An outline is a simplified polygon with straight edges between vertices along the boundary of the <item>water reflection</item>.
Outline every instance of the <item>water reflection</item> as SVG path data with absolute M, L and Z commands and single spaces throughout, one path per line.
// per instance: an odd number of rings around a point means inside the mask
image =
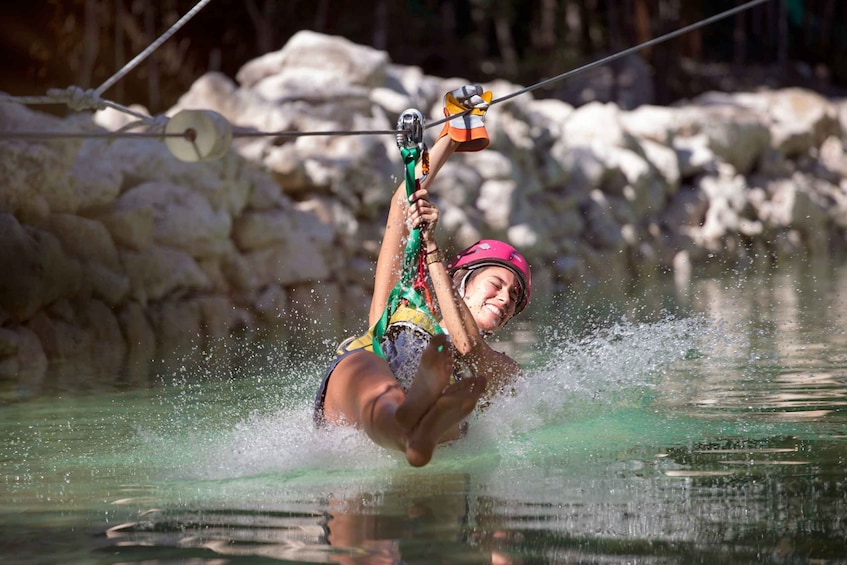
M 814 263 L 805 273 L 800 266 L 753 277 L 749 274 L 693 282 L 691 295 L 696 308 L 708 314 L 714 329 L 702 346 L 700 356 L 669 370 L 660 384 L 665 394 L 662 401 L 673 406 L 683 406 L 696 416 L 715 419 L 739 417 L 788 422 L 819 420 L 847 405 L 847 335 L 844 322 L 847 317 L 847 269 Z M 691 379 L 692 371 L 698 376 Z
M 324 486 L 314 492 L 302 488 L 300 501 L 267 489 L 253 493 L 239 505 L 217 505 L 213 500 L 188 508 L 144 511 L 139 520 L 110 527 L 99 539 L 98 562 L 168 563 L 192 559 L 261 558 L 281 561 L 327 563 L 402 563 L 461 562 L 475 563 L 600 562 L 678 563 L 701 562 L 842 562 L 843 540 L 847 538 L 847 492 L 843 472 L 843 440 L 774 435 L 762 439 L 741 438 L 704 441 L 669 447 L 648 440 L 612 456 L 600 447 L 578 465 L 556 464 L 556 453 L 544 453 L 545 466 L 531 456 L 524 462 L 510 461 L 498 468 L 473 469 L 464 473 L 444 471 L 411 475 L 397 470 L 366 485 L 361 480 Z M 681 430 L 687 422 L 677 421 Z
M 515 534 L 497 528 L 492 520 L 487 519 L 485 529 L 474 523 L 482 517 L 470 497 L 470 475 L 447 473 L 422 477 L 397 474 L 376 490 L 352 491 L 317 502 L 285 503 L 288 510 L 273 509 L 273 500 L 256 508 L 238 507 L 168 510 L 153 509 L 140 512 L 139 520 L 111 526 L 98 538 L 99 551 L 111 561 L 125 563 L 130 561 L 163 562 L 170 559 L 207 558 L 216 555 L 231 557 L 258 557 L 300 562 L 353 564 L 360 563 L 436 563 L 449 554 L 451 562 L 484 563 L 520 563 L 519 559 L 498 551 L 496 547 Z
M 691 406 L 698 408 L 696 413 L 702 417 L 721 418 L 726 417 L 726 412 L 735 412 L 746 416 L 790 422 L 819 419 L 847 405 L 847 386 L 844 381 L 844 376 L 832 373 L 817 374 L 813 373 L 789 373 L 747 383 L 743 389 L 728 387 L 728 383 L 713 379 L 690 399 Z
M 266 557 L 283 560 L 318 562 L 331 561 L 324 548 L 326 538 L 325 519 L 321 514 L 241 509 L 206 509 L 179 511 L 148 510 L 140 513 L 140 520 L 116 525 L 109 528 L 96 545 L 114 562 L 126 562 L 130 560 L 164 562 L 174 559 L 209 558 L 216 555 Z
M 476 517 L 473 510 L 471 478 L 467 473 L 432 475 L 423 480 L 416 476 L 396 477 L 389 489 L 376 493 L 363 493 L 350 497 L 330 501 L 327 525 L 329 545 L 336 551 L 348 551 L 347 555 L 336 560 L 341 563 L 366 563 L 433 562 L 442 560 L 445 555 L 451 556 L 451 560 L 473 563 L 489 562 L 502 563 L 515 562 L 499 552 L 485 549 L 492 538 L 506 535 L 504 531 L 484 532 L 473 527 Z

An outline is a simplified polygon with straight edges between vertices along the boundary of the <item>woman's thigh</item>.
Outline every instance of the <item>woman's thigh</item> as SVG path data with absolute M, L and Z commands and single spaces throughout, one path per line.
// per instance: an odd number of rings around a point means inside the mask
M 346 356 L 337 364 L 328 381 L 324 405 L 324 411 L 327 421 L 337 423 L 360 424 L 362 411 L 378 397 L 395 396 L 398 405 L 405 397 L 387 362 L 381 357 L 373 352 L 362 350 Z

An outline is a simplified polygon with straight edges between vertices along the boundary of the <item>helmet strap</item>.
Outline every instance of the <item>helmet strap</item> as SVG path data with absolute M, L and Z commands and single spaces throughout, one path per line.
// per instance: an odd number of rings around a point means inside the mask
M 458 290 L 459 296 L 464 299 L 466 292 L 466 285 L 470 278 L 473 273 L 473 269 L 467 269 L 467 273 L 462 277 Z

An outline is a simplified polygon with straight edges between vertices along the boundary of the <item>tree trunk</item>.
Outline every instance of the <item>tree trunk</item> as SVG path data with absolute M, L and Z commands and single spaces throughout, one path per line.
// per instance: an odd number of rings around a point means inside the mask
M 688 33 L 682 38 L 683 42 L 683 47 L 682 51 L 683 55 L 699 62 L 702 58 L 703 48 L 703 40 L 702 29 L 699 28 Z M 681 5 L 679 27 L 684 27 L 693 24 L 700 19 L 699 3 L 690 2 L 686 2 Z
M 504 72 L 512 75 L 518 71 L 518 60 L 517 53 L 511 31 L 511 20 L 506 13 L 500 13 L 495 16 L 494 24 L 498 47 L 503 61 Z
M 540 0 L 540 12 L 538 29 L 538 33 L 532 37 L 532 44 L 543 51 L 547 51 L 551 49 L 555 46 L 556 40 L 557 4 L 556 0 Z
M 274 49 L 275 9 L 275 2 L 272 0 L 265 0 L 261 10 L 257 5 L 255 0 L 247 0 L 244 5 L 254 27 L 257 53 L 262 54 L 270 52 Z
M 789 38 L 788 16 L 786 0 L 779 0 L 778 5 L 778 14 L 777 18 L 778 32 L 778 44 L 777 55 L 778 65 L 783 78 L 787 75 Z
M 160 101 L 160 81 L 158 59 L 156 52 L 154 51 L 147 58 L 147 64 L 148 74 L 147 79 L 148 99 L 149 109 L 152 114 L 158 112 Z M 144 7 L 145 34 L 148 45 L 153 42 L 156 38 L 155 12 L 151 3 L 147 2 Z
M 317 4 L 317 8 L 315 12 L 314 29 L 317 32 L 325 32 L 327 24 L 327 17 L 329 6 L 329 0 L 319 0 Z
M 121 69 L 125 63 L 124 40 L 124 29 L 123 25 L 124 15 L 123 0 L 114 0 L 113 4 L 114 8 L 114 17 L 113 21 L 114 31 L 114 48 L 115 52 L 114 59 L 114 69 Z M 114 96 L 116 101 L 123 102 L 125 91 L 122 81 L 118 81 L 115 85 Z
M 832 38 L 835 18 L 836 6 L 836 0 L 826 0 L 824 3 L 821 20 L 822 24 L 818 47 L 821 55 L 825 54 L 832 48 L 833 44 Z
M 747 19 L 745 11 L 736 14 L 734 19 L 733 40 L 733 64 L 740 68 L 747 62 L 747 34 L 746 27 Z
M 618 7 L 614 1 L 610 1 L 607 7 L 609 46 L 610 50 L 615 51 L 619 50 L 623 43 L 621 40 L 624 30 L 622 25 Z
M 633 16 L 634 20 L 635 43 L 640 44 L 649 41 L 654 36 L 651 28 L 651 17 L 647 4 L 647 0 L 635 0 Z M 648 60 L 652 59 L 653 48 L 641 49 L 641 55 Z
M 592 16 L 595 16 L 594 3 L 589 0 L 576 0 L 577 4 L 576 11 L 581 31 L 579 36 L 580 40 L 581 55 L 592 55 L 595 49 L 594 38 L 592 37 L 591 26 Z M 610 6 L 609 11 L 613 10 Z
M 651 61 L 653 69 L 653 83 L 656 102 L 660 104 L 668 104 L 672 102 L 673 96 L 670 79 L 674 47 L 673 43 L 663 43 L 655 46 L 651 54 Z M 679 24 L 679 12 L 678 7 L 673 0 L 660 0 L 657 18 L 658 23 L 655 32 L 655 36 L 660 36 L 672 31 Z M 639 37 L 647 37 L 639 40 L 640 42 L 647 41 L 652 38 L 644 36 L 644 24 L 649 25 L 649 19 L 641 22 L 642 28 L 639 32 Z M 643 13 L 642 18 L 647 15 Z M 641 0 L 641 4 L 645 3 Z
M 389 24 L 389 5 L 388 0 L 377 0 L 373 28 L 374 28 L 373 37 L 373 47 L 380 50 L 388 50 Z
M 77 75 L 76 84 L 84 88 L 89 88 L 93 87 L 93 74 L 99 52 L 100 40 L 100 22 L 98 16 L 99 7 L 97 0 L 86 0 L 85 4 L 84 19 L 84 40 L 83 51 L 80 66 Z

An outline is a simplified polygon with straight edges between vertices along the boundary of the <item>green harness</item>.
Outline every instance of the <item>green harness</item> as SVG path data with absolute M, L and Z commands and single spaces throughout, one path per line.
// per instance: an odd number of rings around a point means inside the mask
M 373 351 L 385 359 L 380 342 L 386 331 L 393 315 L 401 307 L 413 308 L 426 314 L 434 323 L 435 335 L 443 332 L 438 323 L 427 298 L 426 270 L 421 252 L 421 234 L 419 226 L 411 231 L 407 240 L 404 253 L 401 278 L 389 294 L 386 307 L 373 328 Z M 418 161 L 426 151 L 421 142 L 410 147 L 401 145 L 400 150 L 404 165 L 407 201 L 420 184 L 415 177 L 415 169 Z M 398 145 L 400 139 L 398 134 Z

